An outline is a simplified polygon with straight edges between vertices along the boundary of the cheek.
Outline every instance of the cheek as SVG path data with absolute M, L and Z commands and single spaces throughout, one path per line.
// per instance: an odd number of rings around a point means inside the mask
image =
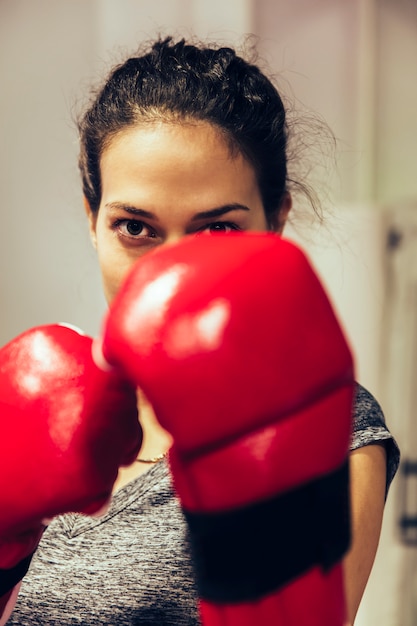
M 121 283 L 123 276 L 120 257 L 111 245 L 109 246 L 105 239 L 99 236 L 97 236 L 97 246 L 96 244 L 97 255 L 102 281 L 103 288 L 105 297 L 108 303 L 113 299 Z
M 110 303 L 115 296 L 127 272 L 130 268 L 131 262 L 127 259 L 123 249 L 121 249 L 112 233 L 107 230 L 99 220 L 97 224 L 96 233 L 96 244 L 97 256 L 101 274 L 104 293 L 107 302 Z
M 110 303 L 115 297 L 128 273 L 129 273 L 139 256 L 135 254 L 130 254 L 123 249 L 116 246 L 104 246 L 98 243 L 97 248 L 98 260 L 101 274 L 104 293 L 107 302 Z

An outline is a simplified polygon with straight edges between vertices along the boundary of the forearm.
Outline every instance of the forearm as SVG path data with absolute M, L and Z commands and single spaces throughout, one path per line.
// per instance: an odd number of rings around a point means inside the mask
M 386 453 L 383 445 L 369 445 L 352 452 L 350 456 L 351 504 L 351 520 L 352 536 L 351 547 L 345 558 L 344 563 L 345 588 L 348 616 L 347 626 L 353 625 L 374 561 L 378 545 L 382 522 L 385 498 L 386 474 Z
M 12 590 L 0 598 L 0 626 L 4 626 L 7 622 L 12 612 L 16 602 L 20 587 L 21 583 L 18 583 Z

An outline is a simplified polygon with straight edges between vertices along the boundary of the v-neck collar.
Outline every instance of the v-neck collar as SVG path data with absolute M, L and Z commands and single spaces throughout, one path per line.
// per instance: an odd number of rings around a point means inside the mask
M 104 515 L 97 517 L 74 513 L 70 513 L 57 517 L 50 524 L 60 524 L 62 532 L 68 537 L 72 538 L 89 531 L 107 522 L 124 509 L 140 498 L 145 498 L 149 491 L 153 489 L 156 484 L 163 480 L 170 481 L 170 475 L 167 461 L 164 460 L 152 466 L 145 472 L 124 486 L 113 494 L 110 506 L 108 510 Z

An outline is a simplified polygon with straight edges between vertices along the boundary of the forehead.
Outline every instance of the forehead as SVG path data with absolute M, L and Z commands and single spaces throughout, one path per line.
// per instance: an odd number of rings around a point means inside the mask
M 233 149 L 230 140 L 220 129 L 206 122 L 195 121 L 191 122 L 159 122 L 126 128 L 111 139 L 102 154 L 101 161 L 102 192 L 104 197 L 108 194 L 141 194 L 141 202 L 149 196 L 161 198 L 165 195 L 187 196 L 208 194 L 212 197 L 216 190 L 220 193 L 232 196 L 258 192 L 255 172 L 251 165 L 237 149 Z M 118 201 L 122 198 L 111 198 Z M 233 196 L 230 200 L 237 201 Z
M 205 121 L 191 120 L 176 120 L 168 121 L 153 120 L 124 128 L 108 140 L 101 155 L 102 163 L 117 153 L 117 157 L 130 155 L 136 158 L 147 158 L 157 154 L 162 163 L 166 160 L 170 160 L 176 157 L 185 160 L 188 156 L 189 160 L 196 157 L 207 158 L 210 154 L 213 158 L 231 160 L 239 158 L 240 154 L 225 131 Z

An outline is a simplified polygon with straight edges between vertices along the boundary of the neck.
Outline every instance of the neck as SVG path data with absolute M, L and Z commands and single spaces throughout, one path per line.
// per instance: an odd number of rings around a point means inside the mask
M 142 392 L 138 390 L 138 401 L 139 419 L 143 432 L 143 442 L 138 457 L 142 459 L 152 459 L 157 458 L 168 451 L 172 444 L 172 437 L 166 430 L 162 428 L 156 418 L 151 405 Z M 133 463 L 130 467 L 120 468 L 118 477 L 114 486 L 114 491 L 119 489 L 135 478 L 148 470 L 154 463 Z

